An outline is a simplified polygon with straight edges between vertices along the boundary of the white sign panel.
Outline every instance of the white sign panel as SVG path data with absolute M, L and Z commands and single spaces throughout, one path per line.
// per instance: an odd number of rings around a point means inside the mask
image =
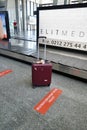
M 47 44 L 54 46 L 64 47 L 67 48 L 75 49 L 87 51 L 87 9 L 86 7 L 84 8 L 69 8 L 61 9 L 39 10 L 39 36 L 45 36 L 49 39 L 48 40 Z

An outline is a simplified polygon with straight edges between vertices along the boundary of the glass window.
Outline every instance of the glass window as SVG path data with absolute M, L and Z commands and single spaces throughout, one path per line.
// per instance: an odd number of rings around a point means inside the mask
M 30 1 L 27 1 L 27 13 L 29 17 L 30 14 Z
M 34 7 L 34 3 L 32 1 L 31 3 L 31 16 L 33 16 Z
M 42 4 L 53 3 L 53 0 L 45 0 L 47 1 L 43 0 L 42 0 Z
M 37 5 L 38 4 L 34 3 L 34 11 L 36 11 Z

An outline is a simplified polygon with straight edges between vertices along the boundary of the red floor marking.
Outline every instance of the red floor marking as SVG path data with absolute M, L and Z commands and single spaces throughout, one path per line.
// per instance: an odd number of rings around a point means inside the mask
M 62 90 L 55 88 L 54 88 L 41 100 L 40 101 L 34 108 L 34 110 L 35 110 L 40 113 L 43 114 L 45 114 L 52 105 L 61 94 L 62 92 Z
M 8 69 L 10 70 L 5 70 L 1 72 L 0 73 L 0 77 L 1 77 L 7 74 L 12 72 L 12 70 Z

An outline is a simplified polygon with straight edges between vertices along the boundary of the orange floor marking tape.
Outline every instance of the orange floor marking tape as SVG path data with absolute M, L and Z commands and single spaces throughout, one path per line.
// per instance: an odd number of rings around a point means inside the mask
M 40 102 L 34 107 L 34 111 L 35 110 L 40 113 L 43 114 L 45 114 L 52 105 L 61 94 L 62 92 L 62 90 L 55 88 L 53 88 Z
M 7 74 L 12 72 L 12 70 L 8 69 L 9 70 L 5 70 L 1 72 L 0 73 L 0 77 L 1 77 Z

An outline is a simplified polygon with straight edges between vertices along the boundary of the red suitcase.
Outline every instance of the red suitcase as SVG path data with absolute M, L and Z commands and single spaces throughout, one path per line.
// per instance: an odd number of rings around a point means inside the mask
M 52 64 L 49 62 L 45 60 L 46 58 L 46 45 L 45 43 L 44 55 L 44 60 L 41 60 L 45 62 L 44 63 L 38 62 L 32 64 L 32 83 L 33 87 L 38 86 L 49 86 L 51 82 L 52 72 Z M 38 44 L 38 57 L 39 55 L 39 42 Z M 43 41 L 44 43 L 44 40 Z M 39 57 L 38 58 L 39 60 Z
M 52 66 L 53 65 L 49 63 L 41 64 L 35 63 L 37 64 L 33 64 L 32 67 L 32 82 L 33 86 L 49 86 L 51 82 Z

